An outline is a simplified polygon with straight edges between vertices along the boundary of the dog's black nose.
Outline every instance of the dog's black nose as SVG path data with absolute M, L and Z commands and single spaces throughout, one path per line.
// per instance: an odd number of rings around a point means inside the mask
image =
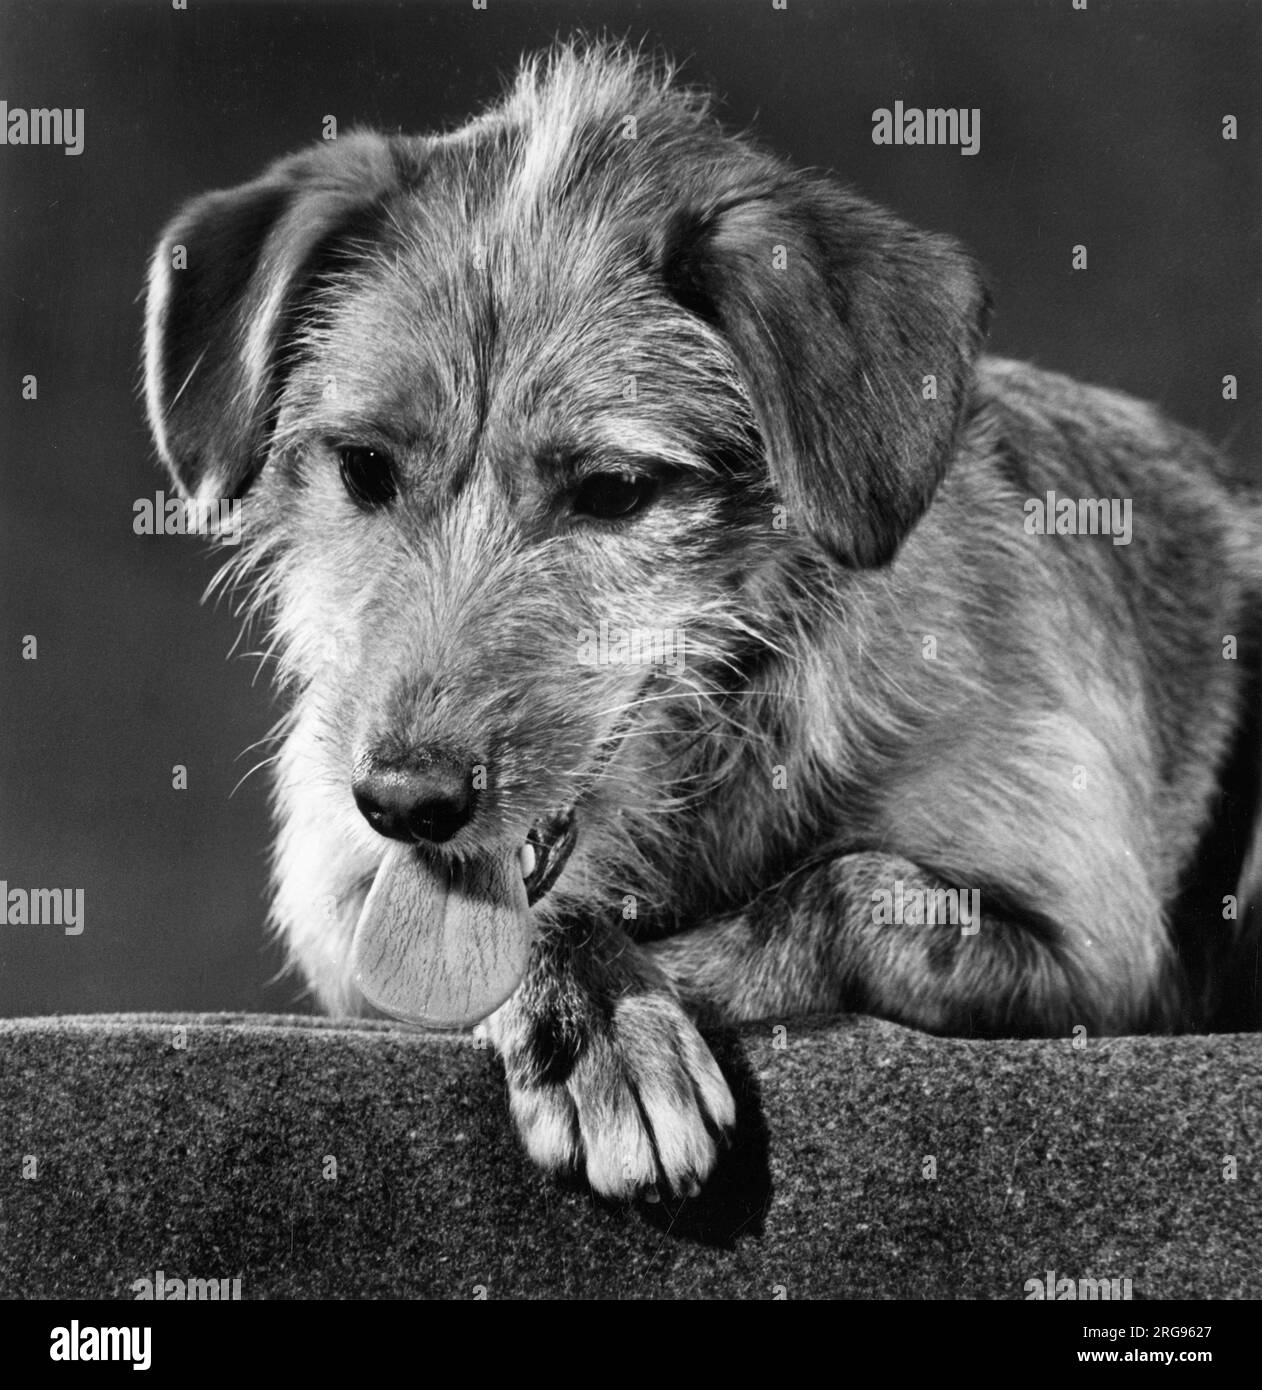
M 353 777 L 352 788 L 359 810 L 378 833 L 400 841 L 441 843 L 450 839 L 471 818 L 474 802 L 470 772 L 460 760 L 443 751 L 421 749 L 402 759 L 388 760 L 371 754 L 359 760 Z

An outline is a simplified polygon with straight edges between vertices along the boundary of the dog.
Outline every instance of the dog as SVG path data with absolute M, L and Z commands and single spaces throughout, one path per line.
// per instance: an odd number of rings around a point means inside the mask
M 504 100 L 454 133 L 418 138 L 358 133 L 279 161 L 253 182 L 191 201 L 163 231 L 149 275 L 145 349 L 147 409 L 159 453 L 188 497 L 244 499 L 243 537 L 224 575 L 268 626 L 290 707 L 278 752 L 274 919 L 297 966 L 326 1010 L 479 1031 L 503 1057 L 512 1116 L 533 1160 L 613 1198 L 696 1195 L 734 1126 L 733 1095 L 698 1027 L 858 1010 L 936 1033 L 992 1038 L 1257 1024 L 1256 694 L 1260 513 L 1207 442 L 1132 398 L 981 353 L 991 305 L 978 267 L 952 239 L 920 232 L 827 176 L 798 171 L 722 125 L 666 63 L 605 43 L 569 42 L 526 62 Z

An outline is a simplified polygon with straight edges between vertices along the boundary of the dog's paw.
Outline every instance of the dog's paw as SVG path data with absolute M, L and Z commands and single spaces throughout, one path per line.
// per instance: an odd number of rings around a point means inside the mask
M 582 1172 L 595 1192 L 613 1198 L 695 1196 L 713 1168 L 735 1122 L 735 1106 L 727 1084 L 708 1047 L 678 1002 L 663 990 L 624 994 L 611 1002 L 608 1022 L 584 1036 L 565 1079 L 541 1082 L 529 1077 L 507 1056 L 511 1112 L 531 1158 L 548 1172 Z

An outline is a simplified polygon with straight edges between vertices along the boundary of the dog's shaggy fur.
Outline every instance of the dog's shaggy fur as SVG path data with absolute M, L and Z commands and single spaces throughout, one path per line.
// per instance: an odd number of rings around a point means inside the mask
M 988 304 L 976 267 L 949 239 L 922 234 L 828 179 L 799 172 L 718 127 L 702 98 L 619 49 L 570 45 L 525 66 L 506 101 L 456 133 L 424 139 L 357 135 L 280 162 L 255 182 L 192 202 L 164 232 L 151 275 L 147 344 L 148 408 L 162 455 L 189 494 L 245 497 L 245 541 L 234 567 L 269 620 L 293 705 L 279 760 L 275 917 L 308 981 L 330 1010 L 359 1010 L 347 957 L 356 920 L 387 843 L 358 812 L 351 787 L 362 758 L 431 749 L 485 775 L 470 819 L 433 854 L 453 859 L 515 838 L 553 807 L 574 807 L 579 838 L 566 868 L 534 910 L 543 928 L 526 981 L 486 1025 L 506 1064 L 513 1110 L 530 1151 L 546 1167 L 582 1166 L 598 1191 L 695 1190 L 733 1117 L 729 1091 L 684 1006 L 730 1021 L 859 1008 L 930 1030 L 998 1035 L 1206 1025 L 1222 1001 L 1221 978 L 1257 969 L 1247 903 L 1231 918 L 1244 843 L 1203 887 L 1196 926 L 1213 948 L 1180 948 L 1176 927 L 1234 742 L 1244 736 L 1261 530 L 1208 445 L 1138 401 L 1014 363 L 978 359 Z M 1028 534 L 1024 504 L 1048 493 L 1133 503 L 1133 538 Z M 686 669 L 576 662 L 577 634 L 600 626 L 685 631 Z M 873 902 L 901 888 L 980 890 L 980 930 L 879 922 Z M 619 520 L 585 515 L 574 500 L 625 472 L 649 501 Z M 379 471 L 347 479 L 347 449 Z

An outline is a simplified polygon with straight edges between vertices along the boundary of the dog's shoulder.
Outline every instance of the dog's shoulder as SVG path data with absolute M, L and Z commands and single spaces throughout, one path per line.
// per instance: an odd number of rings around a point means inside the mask
M 967 426 L 962 437 L 962 454 L 995 460 L 1013 483 L 1036 490 L 1074 485 L 1087 496 L 1124 488 L 1136 496 L 1161 488 L 1193 487 L 1206 495 L 1234 492 L 1236 475 L 1227 456 L 1198 432 L 1178 422 L 1157 405 L 1114 388 L 1088 384 L 1061 373 L 1026 362 L 988 356 L 979 359 Z
M 974 401 L 975 409 L 987 412 L 1013 429 L 1021 429 L 1033 438 L 1057 436 L 1071 443 L 1080 438 L 1091 449 L 1132 446 L 1152 450 L 1175 433 L 1191 433 L 1165 417 L 1155 405 L 1116 389 L 1089 384 L 1059 372 L 1027 362 L 986 355 L 978 361 Z

